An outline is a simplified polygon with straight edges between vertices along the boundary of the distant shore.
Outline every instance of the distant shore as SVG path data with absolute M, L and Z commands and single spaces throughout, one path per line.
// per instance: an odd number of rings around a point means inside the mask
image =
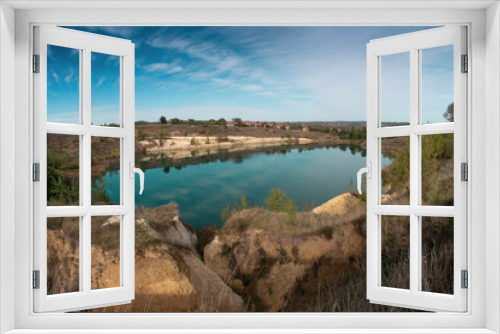
M 214 125 L 210 126 L 149 124 L 137 126 L 137 133 L 136 150 L 141 156 L 140 161 L 148 161 L 154 158 L 154 154 L 161 154 L 161 157 L 176 160 L 197 156 L 198 157 L 210 155 L 222 150 L 229 153 L 247 151 L 263 148 L 279 147 L 285 145 L 301 146 L 331 144 L 354 144 L 365 148 L 365 141 L 357 139 L 346 139 L 340 138 L 338 132 L 305 131 L 301 129 L 271 128 L 248 126 L 243 127 Z

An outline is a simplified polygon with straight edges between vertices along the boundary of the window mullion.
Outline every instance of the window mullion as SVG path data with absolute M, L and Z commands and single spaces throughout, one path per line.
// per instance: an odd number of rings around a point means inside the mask
M 413 294 L 418 291 L 418 284 L 420 275 L 419 254 L 419 217 L 412 211 L 419 205 L 420 183 L 418 178 L 419 162 L 419 136 L 413 131 L 419 122 L 419 107 L 420 93 L 419 84 L 420 80 L 419 75 L 419 53 L 418 49 L 412 48 L 410 51 L 410 126 L 411 130 L 410 137 L 410 207 L 411 211 L 410 218 L 410 290 Z
M 91 134 L 90 130 L 91 122 L 91 52 L 89 48 L 83 49 L 82 83 L 81 88 L 82 110 L 82 124 L 87 129 L 86 133 L 82 136 L 82 156 L 83 154 L 81 174 L 82 178 L 81 188 L 83 189 L 83 206 L 90 210 L 91 202 Z M 80 245 L 81 255 L 80 260 L 82 269 L 81 276 L 81 280 L 83 280 L 83 291 L 90 294 L 91 289 L 91 216 L 89 210 L 82 219 L 83 226 L 82 229 L 82 242 Z

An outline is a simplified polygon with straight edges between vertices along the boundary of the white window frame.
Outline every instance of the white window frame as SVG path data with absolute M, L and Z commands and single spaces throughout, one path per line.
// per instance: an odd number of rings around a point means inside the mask
M 461 55 L 467 55 L 466 26 L 456 26 L 442 27 L 369 41 L 367 48 L 367 163 L 371 169 L 367 183 L 367 297 L 372 303 L 407 307 L 435 311 L 443 310 L 462 312 L 467 310 L 467 290 L 461 287 L 461 270 L 467 270 L 467 220 L 467 182 L 461 181 L 460 163 L 467 163 L 467 133 L 466 129 L 467 101 L 467 73 L 461 73 Z M 454 293 L 450 295 L 430 292 L 422 291 L 422 262 L 421 217 L 453 217 L 454 274 L 452 283 Z M 446 122 L 430 124 L 422 124 L 422 79 L 421 66 L 423 50 L 447 45 L 453 45 L 453 78 L 455 114 L 454 122 Z M 422 205 L 421 136 L 431 134 L 447 134 L 454 133 L 454 206 L 436 206 Z M 381 232 L 382 216 L 408 216 L 410 233 L 409 240 L 409 290 L 381 286 L 382 262 L 381 255 L 382 237 Z M 382 67 L 383 56 L 405 53 L 409 53 L 409 125 L 403 126 L 382 127 L 381 93 L 383 72 Z M 384 137 L 408 137 L 410 150 L 410 200 L 408 205 L 383 205 L 381 201 L 382 187 L 381 145 Z
M 134 45 L 128 40 L 57 27 L 43 26 L 35 26 L 34 31 L 34 53 L 39 56 L 39 73 L 33 74 L 34 92 L 34 162 L 39 163 L 40 174 L 39 179 L 33 186 L 34 214 L 33 225 L 34 229 L 34 270 L 39 270 L 39 289 L 34 289 L 34 312 L 72 311 L 128 303 L 135 297 L 135 181 L 130 177 L 135 159 L 135 123 L 134 96 L 135 76 Z M 47 122 L 47 45 L 54 45 L 78 50 L 80 62 L 79 83 L 80 108 L 79 113 L 79 124 L 68 124 Z M 47 220 L 51 217 L 79 217 L 79 291 L 75 292 L 47 295 Z M 47 206 L 47 134 L 75 135 L 79 137 L 79 205 L 69 206 Z M 92 290 L 91 283 L 92 270 L 91 255 L 91 228 L 93 216 L 116 216 L 120 216 L 120 286 L 104 289 Z M 91 61 L 92 51 L 119 57 L 120 102 L 119 111 L 120 127 L 97 126 L 92 125 L 91 104 Z M 92 137 L 118 138 L 120 142 L 120 203 L 116 205 L 91 205 L 91 141 Z
M 90 1 L 71 4 L 58 2 L 26 2 L 9 1 L 1 4 L 0 29 L 0 69 L 9 76 L 0 77 L 1 109 L 0 117 L 15 128 L 15 146 L 7 142 L 9 131 L 0 132 L 0 158 L 15 158 L 15 165 L 0 159 L 0 172 L 1 192 L 0 203 L 2 222 L 0 258 L 2 273 L 0 284 L 2 330 L 17 329 L 16 333 L 34 332 L 38 329 L 59 329 L 66 333 L 85 328 L 96 333 L 126 328 L 128 333 L 167 328 L 162 332 L 183 332 L 179 328 L 192 329 L 195 333 L 209 328 L 214 332 L 235 332 L 234 328 L 253 328 L 255 332 L 333 332 L 348 328 L 350 333 L 403 332 L 438 332 L 488 333 L 500 331 L 499 243 L 500 239 L 499 219 L 500 179 L 498 171 L 500 138 L 498 134 L 500 75 L 500 22 L 497 2 L 449 1 L 422 2 L 398 1 L 397 5 L 382 1 L 360 2 L 309 2 L 305 1 L 225 4 L 215 1 L 181 4 L 175 2 L 153 3 Z M 32 259 L 28 261 L 32 243 L 32 184 L 30 180 L 32 148 L 32 85 L 30 61 L 33 24 L 81 25 L 404 25 L 464 24 L 468 26 L 470 62 L 468 131 L 471 135 L 469 140 L 470 174 L 468 211 L 470 243 L 468 267 L 470 273 L 468 295 L 468 313 L 402 314 L 373 314 L 361 313 L 339 314 L 98 314 L 34 314 L 31 284 Z M 15 186 L 15 215 L 8 210 L 10 189 L 6 190 L 3 185 Z M 15 87 L 9 86 L 9 79 L 14 80 L 10 66 L 15 66 Z M 4 173 L 15 170 L 15 183 Z M 15 11 L 15 24 L 12 18 L 14 11 L 9 6 L 29 8 Z M 15 61 L 12 56 L 14 49 L 12 30 L 15 30 Z M 136 10 L 147 6 L 164 8 Z M 9 93 L 15 93 L 15 100 L 5 96 Z M 136 9 L 120 9 L 120 6 L 130 6 Z M 14 221 L 5 222 L 8 217 L 15 217 Z M 7 126 L 0 122 L 0 131 Z M 487 171 L 492 173 L 486 183 Z M 487 156 L 484 152 L 485 148 L 491 151 Z M 389 9 L 395 5 L 400 9 Z M 102 10 L 107 6 L 112 10 Z

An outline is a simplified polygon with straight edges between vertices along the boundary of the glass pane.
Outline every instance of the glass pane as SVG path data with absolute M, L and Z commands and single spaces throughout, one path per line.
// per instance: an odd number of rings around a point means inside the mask
M 91 95 L 91 120 L 93 125 L 110 126 L 120 126 L 120 56 L 109 55 L 95 52 L 92 52 L 91 61 Z
M 79 205 L 79 159 L 80 141 L 79 136 L 73 135 L 51 134 L 47 134 L 47 206 Z
M 406 216 L 382 216 L 381 219 L 381 259 L 382 269 L 381 286 L 404 289 L 409 289 L 410 285 L 410 260 L 409 256 L 410 246 L 410 217 Z
M 80 79 L 79 75 L 80 63 L 80 50 L 57 46 L 47 45 L 47 122 L 78 124 L 80 123 L 80 108 L 79 83 Z
M 454 219 L 447 217 L 422 217 L 422 291 L 449 294 L 453 294 L 454 270 Z
M 121 216 L 92 216 L 91 221 L 92 267 L 91 272 L 92 277 L 91 288 L 94 290 L 121 286 L 120 281 L 120 232 Z
M 421 50 L 421 67 L 422 83 L 421 120 L 422 124 L 450 122 L 454 121 L 453 105 L 454 97 L 454 70 L 453 57 L 454 59 L 453 45 L 449 45 Z
M 101 205 L 120 204 L 120 138 L 96 137 L 92 137 L 91 141 L 92 159 L 92 178 L 91 201 L 91 205 Z
M 410 119 L 410 56 L 408 52 L 398 54 L 381 56 L 381 68 L 380 72 L 381 78 L 380 96 L 381 102 L 381 119 L 382 127 L 393 126 L 409 125 Z
M 398 137 L 381 138 L 381 145 L 382 155 L 393 161 L 382 169 L 382 186 L 381 203 L 384 205 L 409 205 L 410 201 L 409 197 L 410 191 L 410 140 L 408 136 Z
M 435 134 L 433 135 L 425 135 L 421 137 L 422 144 L 422 149 L 421 153 L 422 159 L 422 205 L 450 206 L 454 206 L 454 134 Z
M 79 291 L 79 235 L 80 217 L 62 217 L 60 218 L 47 218 L 47 294 L 50 295 Z

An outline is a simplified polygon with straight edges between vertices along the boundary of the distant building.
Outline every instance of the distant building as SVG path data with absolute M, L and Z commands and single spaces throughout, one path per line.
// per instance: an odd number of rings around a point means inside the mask
M 288 130 L 290 130 L 291 126 L 287 124 L 286 126 L 285 124 L 285 129 Z
M 254 121 L 253 126 L 257 127 L 261 127 L 263 125 L 259 122 L 255 122 Z
M 225 123 L 228 125 L 226 126 L 236 126 L 237 124 L 237 122 L 229 121 Z
M 309 132 L 309 127 L 307 126 L 303 126 L 303 127 L 302 131 L 305 132 Z
M 247 126 L 251 126 L 252 123 L 249 121 L 244 121 L 243 124 Z

